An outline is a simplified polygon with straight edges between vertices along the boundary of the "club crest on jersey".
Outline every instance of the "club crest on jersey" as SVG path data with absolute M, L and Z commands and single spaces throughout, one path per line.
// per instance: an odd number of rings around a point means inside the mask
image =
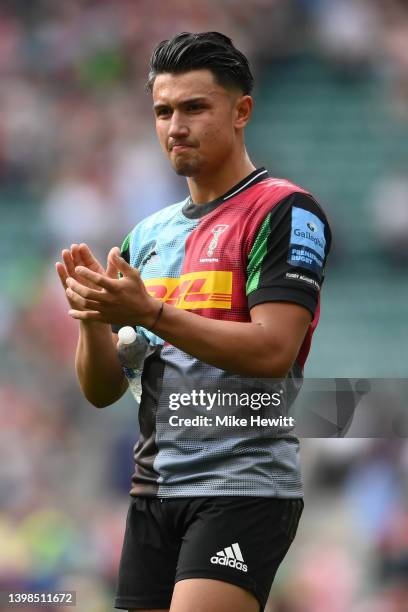
M 225 231 L 229 226 L 230 225 L 222 224 L 217 224 L 211 231 L 213 235 L 213 236 L 208 247 L 207 254 L 208 257 L 212 257 L 216 248 L 217 248 L 219 238 Z

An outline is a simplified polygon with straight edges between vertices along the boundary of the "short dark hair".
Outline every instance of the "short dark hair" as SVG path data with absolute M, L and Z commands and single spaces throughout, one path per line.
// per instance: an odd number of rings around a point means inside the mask
M 230 38 L 223 34 L 216 32 L 206 32 L 196 33 L 182 32 L 170 39 L 160 42 L 153 52 L 150 61 L 150 66 L 147 84 L 147 90 L 152 91 L 154 81 L 157 75 L 163 73 L 169 73 L 178 74 L 198 69 L 207 69 L 211 71 L 219 84 L 226 87 L 238 87 L 245 95 L 251 93 L 254 81 L 248 61 L 242 52 L 235 48 Z

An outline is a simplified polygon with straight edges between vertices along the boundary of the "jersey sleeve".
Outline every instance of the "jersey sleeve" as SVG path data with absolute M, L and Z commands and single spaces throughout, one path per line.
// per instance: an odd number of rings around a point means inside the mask
M 130 241 L 131 231 L 126 237 L 121 247 L 121 256 L 129 265 L 130 263 Z M 120 325 L 113 324 L 112 326 L 111 324 L 112 332 L 117 333 L 122 326 Z M 119 276 L 121 276 L 121 273 L 119 273 Z
M 293 193 L 277 204 L 265 218 L 255 236 L 248 258 L 246 291 L 249 308 L 261 303 L 279 301 L 296 303 L 305 307 L 314 315 L 318 301 L 318 297 L 324 278 L 326 262 L 331 246 L 331 231 L 326 217 L 318 203 L 309 195 L 302 193 Z

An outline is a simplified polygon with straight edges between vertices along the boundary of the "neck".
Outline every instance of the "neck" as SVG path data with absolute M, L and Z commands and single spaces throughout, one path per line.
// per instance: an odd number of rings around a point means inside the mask
M 221 167 L 207 176 L 188 177 L 187 181 L 192 201 L 197 204 L 210 202 L 220 197 L 256 169 L 248 156 L 246 150 L 239 159 L 229 161 Z

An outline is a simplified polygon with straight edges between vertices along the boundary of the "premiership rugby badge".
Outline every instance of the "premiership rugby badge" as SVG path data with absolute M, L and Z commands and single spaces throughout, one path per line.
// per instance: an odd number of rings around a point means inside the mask
M 323 221 L 309 210 L 293 206 L 292 211 L 291 232 L 288 257 L 287 261 L 292 266 L 306 269 L 316 274 L 320 280 L 323 274 L 326 248 L 325 225 Z
M 217 246 L 220 235 L 225 232 L 225 231 L 229 226 L 230 225 L 221 224 L 217 224 L 211 231 L 213 235 L 213 236 L 208 247 L 207 255 L 208 257 L 212 257 Z

